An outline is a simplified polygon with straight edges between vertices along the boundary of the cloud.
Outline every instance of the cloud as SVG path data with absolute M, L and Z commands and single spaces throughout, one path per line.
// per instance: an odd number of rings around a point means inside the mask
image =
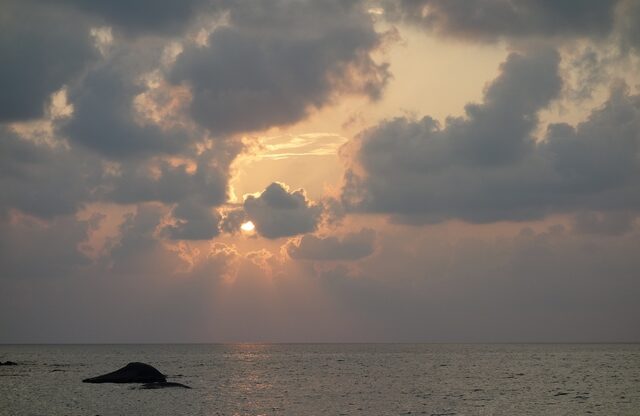
M 542 180 L 532 169 L 545 169 L 538 156 L 540 148 L 531 135 L 537 126 L 537 113 L 559 94 L 561 86 L 558 70 L 559 57 L 554 50 L 543 49 L 511 54 L 501 66 L 501 74 L 486 88 L 483 104 L 469 104 L 465 107 L 466 117 L 449 117 L 442 128 L 436 120 L 427 116 L 420 120 L 411 120 L 403 117 L 383 122 L 377 126 L 361 133 L 356 143 L 355 158 L 356 166 L 346 172 L 342 198 L 346 205 L 358 210 L 393 214 L 431 222 L 454 218 L 477 222 L 530 217 L 531 190 L 525 187 L 543 187 Z
M 75 272 L 81 267 L 91 265 L 91 260 L 81 249 L 81 244 L 87 241 L 91 231 L 97 227 L 102 217 L 98 214 L 87 220 L 80 221 L 70 216 L 60 217 L 50 222 L 46 223 L 25 217 L 17 217 L 8 222 L 0 222 L 0 263 L 2 267 L 0 278 L 28 279 L 33 278 L 60 278 Z
M 100 168 L 95 158 L 90 155 L 60 146 L 53 147 L 45 143 L 37 143 L 23 138 L 8 128 L 0 125 L 0 195 L 0 218 L 7 215 L 10 210 L 15 209 L 27 214 L 43 218 L 51 218 L 55 216 L 72 214 L 86 202 L 92 199 L 92 184 L 96 184 L 100 174 Z
M 573 225 L 574 230 L 579 233 L 589 234 L 612 235 L 619 235 L 632 231 L 637 213 L 625 212 L 621 212 L 600 213 L 598 212 L 581 212 L 575 215 Z
M 163 228 L 163 233 L 171 239 L 178 240 L 208 240 L 220 234 L 219 225 L 221 218 L 217 211 L 214 211 L 209 207 L 192 200 L 188 200 L 178 203 L 171 213 L 176 220 L 176 223 Z
M 264 263 L 270 261 L 260 252 L 243 256 L 232 247 L 216 243 L 204 250 L 190 270 L 175 272 L 175 266 L 185 267 L 175 251 L 159 250 L 162 246 L 148 246 L 146 237 L 156 228 L 157 215 L 138 213 L 138 219 L 127 220 L 122 230 L 128 230 L 118 257 L 120 267 L 106 271 L 80 268 L 57 279 L 41 279 L 36 286 L 23 279 L 4 279 L 0 298 L 1 342 L 37 341 L 41 342 L 138 341 L 171 342 L 292 341 L 383 342 L 541 342 L 636 341 L 640 335 L 637 322 L 640 282 L 637 278 L 639 240 L 637 231 L 603 240 L 600 236 L 571 233 L 557 226 L 544 230 L 525 229 L 502 238 L 468 238 L 452 234 L 447 227 L 434 227 L 424 234 L 405 227 L 388 226 L 376 235 L 376 255 L 361 260 L 356 271 L 344 264 L 333 268 L 315 268 L 307 262 L 270 263 L 272 279 Z M 140 268 L 124 268 L 138 260 Z
M 97 50 L 92 46 L 87 23 L 73 14 L 63 13 L 53 5 L 45 3 L 37 5 L 28 1 L 16 1 L 8 0 L 2 2 L 2 12 L 0 16 L 0 55 L 3 63 L 0 67 L 0 123 L 5 122 L 30 120 L 43 116 L 51 94 L 63 87 L 69 81 L 80 74 L 97 56 Z
M 403 0 L 385 2 L 386 15 L 392 20 L 401 20 L 445 36 L 451 36 L 473 41 L 482 40 L 494 41 L 503 38 L 518 39 L 534 37 L 578 37 L 601 38 L 607 36 L 614 28 L 615 9 L 620 0 L 530 1 L 474 0 Z
M 88 2 L 83 0 L 60 0 L 59 4 L 66 4 L 99 19 L 98 23 L 112 25 L 130 35 L 148 35 L 152 34 L 167 35 L 175 35 L 183 32 L 196 14 L 206 2 L 205 0 L 184 0 L 180 1 L 166 0 L 93 0 Z
M 167 209 L 157 204 L 137 204 L 135 213 L 128 214 L 123 222 L 119 227 L 119 236 L 111 241 L 105 256 L 102 260 L 107 262 L 107 268 L 110 273 L 121 274 L 134 274 L 151 276 L 156 275 L 171 275 L 181 268 L 185 266 L 185 262 L 174 252 L 168 249 L 158 237 L 160 224 L 167 213 Z
M 184 83 L 192 88 L 193 99 L 190 106 L 190 116 L 218 136 L 291 124 L 306 117 L 311 109 L 325 107 L 337 93 L 354 93 L 378 98 L 389 77 L 386 65 L 375 63 L 370 54 L 380 46 L 381 35 L 375 31 L 372 20 L 359 2 L 326 1 L 321 3 L 310 1 L 271 0 L 262 2 L 238 2 L 229 9 L 229 25 L 219 27 L 209 37 L 206 46 L 196 45 L 187 46 L 178 58 L 168 78 L 174 83 Z
M 173 126 L 164 128 L 152 121 L 143 119 L 134 106 L 134 98 L 146 91 L 139 78 L 147 71 L 152 70 L 159 60 L 160 48 L 156 45 L 144 43 L 133 47 L 121 46 L 108 60 L 93 68 L 76 84 L 69 88 L 69 99 L 74 108 L 74 112 L 71 118 L 59 122 L 60 134 L 68 137 L 74 143 L 90 149 L 104 157 L 116 160 L 147 157 L 162 154 L 175 154 L 184 149 L 195 140 L 193 132 L 183 126 Z M 142 48 L 152 49 L 143 52 Z
M 257 197 L 250 195 L 245 200 L 243 206 L 248 218 L 254 223 L 257 231 L 261 236 L 271 239 L 297 235 L 315 231 L 319 222 L 323 210 L 322 205 L 313 203 L 307 199 L 302 189 L 291 192 L 283 185 L 278 183 L 272 183 Z
M 524 55 L 512 53 L 502 67 L 502 74 L 487 88 L 484 104 L 466 106 L 467 118 L 450 118 L 443 129 L 430 116 L 418 121 L 400 118 L 384 122 L 360 135 L 356 159 L 363 172 L 347 171 L 342 200 L 357 210 L 392 214 L 402 222 L 437 222 L 449 219 L 460 219 L 476 223 L 506 220 L 524 220 L 544 217 L 549 214 L 589 210 L 601 211 L 636 210 L 640 207 L 640 196 L 636 186 L 640 166 L 637 157 L 640 122 L 640 96 L 630 95 L 624 87 L 616 87 L 602 107 L 594 109 L 587 119 L 575 127 L 562 123 L 549 125 L 543 140 L 538 143 L 530 136 L 537 123 L 536 112 L 544 107 L 558 91 L 560 85 L 557 75 L 557 56 L 549 52 Z
M 218 206 L 227 200 L 228 166 L 225 161 L 219 164 L 220 153 L 214 151 L 206 151 L 192 159 L 173 164 L 166 160 L 152 161 L 145 163 L 123 163 L 115 173 L 105 180 L 104 184 L 107 188 L 106 199 L 123 204 L 154 201 L 165 203 L 174 203 L 193 198 L 209 206 Z M 195 163 L 195 169 L 191 169 Z
M 356 260 L 361 259 L 370 255 L 374 252 L 374 246 L 376 233 L 373 229 L 364 228 L 358 232 L 348 233 L 341 237 L 332 236 L 324 237 L 319 237 L 312 235 L 306 235 L 301 238 L 299 242 L 290 243 L 287 247 L 287 251 L 290 257 L 297 260 L 331 261 L 350 260 Z

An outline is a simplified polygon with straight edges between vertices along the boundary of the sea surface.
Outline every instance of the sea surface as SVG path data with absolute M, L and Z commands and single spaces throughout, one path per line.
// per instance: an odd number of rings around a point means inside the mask
M 21 365 L 0 367 L 0 415 L 343 415 L 640 415 L 640 344 L 578 345 L 525 344 L 521 345 L 403 344 L 245 344 L 193 345 L 0 345 L 0 361 L 13 360 Z M 143 391 L 131 385 L 81 383 L 82 379 L 115 370 L 134 360 L 149 363 L 168 376 L 168 380 L 190 385 L 192 389 L 173 388 Z

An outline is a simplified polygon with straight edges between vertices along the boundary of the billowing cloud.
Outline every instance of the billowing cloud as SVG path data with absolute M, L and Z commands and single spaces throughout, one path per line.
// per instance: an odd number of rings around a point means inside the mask
M 450 117 L 442 128 L 436 120 L 427 116 L 420 120 L 397 118 L 360 133 L 355 158 L 358 166 L 347 172 L 343 198 L 346 204 L 360 210 L 395 214 L 431 222 L 453 217 L 477 222 L 530 216 L 530 190 L 526 186 L 545 187 L 538 182 L 543 180 L 534 173 L 527 180 L 521 181 L 540 161 L 536 154 L 539 148 L 531 134 L 537 125 L 537 112 L 546 106 L 560 91 L 561 82 L 557 72 L 559 57 L 553 50 L 542 49 L 523 54 L 511 53 L 501 68 L 501 73 L 486 89 L 483 103 L 466 105 L 466 117 Z
M 403 0 L 385 2 L 386 12 L 391 19 L 399 19 L 443 35 L 463 38 L 467 40 L 496 40 L 502 38 L 514 38 L 562 36 L 603 37 L 610 33 L 614 25 L 615 9 L 620 0 L 530 1 L 478 0 Z
M 381 35 L 375 31 L 372 20 L 360 2 L 325 1 L 321 3 L 310 1 L 271 0 L 263 2 L 241 2 L 230 8 L 229 25 L 218 28 L 209 37 L 206 46 L 194 45 L 187 47 L 178 57 L 169 78 L 175 83 L 185 83 L 190 86 L 193 96 L 190 113 L 194 119 L 217 135 L 222 135 L 256 130 L 293 123 L 302 119 L 314 108 L 320 108 L 329 103 L 335 94 L 342 92 L 362 94 L 375 98 L 379 96 L 389 76 L 386 65 L 377 64 L 370 55 L 380 45 Z
M 139 67 L 148 70 L 153 67 L 154 57 L 144 53 L 139 49 L 147 47 L 155 49 L 160 53 L 156 45 L 144 45 L 116 51 L 112 58 L 89 71 L 81 81 L 69 89 L 69 99 L 74 108 L 74 112 L 71 118 L 60 123 L 61 133 L 66 136 L 73 142 L 91 149 L 108 158 L 115 159 L 140 158 L 161 154 L 174 154 L 183 149 L 192 142 L 194 138 L 189 130 L 179 126 L 163 128 L 153 121 L 143 120 L 134 107 L 134 98 L 146 90 L 141 84 L 140 78 L 144 73 Z
M 36 5 L 29 1 L 18 1 L 8 0 L 2 2 L 2 11 L 0 15 L 0 54 L 2 61 L 0 68 L 0 122 L 20 121 L 38 118 L 43 116 L 51 94 L 59 89 L 76 76 L 97 56 L 97 50 L 93 47 L 87 23 L 72 14 L 64 13 L 47 1 Z
M 352 260 L 357 260 L 371 255 L 374 251 L 374 246 L 376 233 L 373 229 L 364 228 L 358 232 L 348 233 L 341 237 L 332 236 L 322 237 L 318 237 L 314 235 L 305 235 L 297 242 L 292 243 L 287 246 L 287 251 L 290 257 L 297 260 L 331 261 Z
M 258 233 L 262 236 L 272 239 L 302 234 L 315 231 L 321 218 L 323 209 L 321 204 L 317 204 L 308 200 L 303 190 L 290 191 L 280 183 L 271 183 L 258 197 L 250 195 L 245 200 L 243 206 L 248 218 L 253 222 Z
M 345 200 L 357 209 L 398 215 L 402 221 L 436 222 L 454 218 L 475 222 L 539 218 L 552 213 L 570 212 L 576 210 L 623 210 L 640 208 L 640 197 L 636 185 L 640 166 L 637 157 L 640 122 L 640 97 L 632 95 L 623 87 L 616 88 L 607 102 L 576 127 L 565 124 L 550 124 L 542 142 L 537 142 L 530 136 L 536 124 L 536 114 L 558 91 L 560 85 L 556 72 L 557 57 L 553 53 L 545 52 L 525 55 L 512 54 L 502 68 L 502 73 L 487 89 L 484 104 L 467 106 L 467 118 L 450 118 L 443 129 L 430 116 L 417 121 L 401 118 L 386 122 L 362 134 L 357 159 L 364 173 L 348 172 L 343 195 Z

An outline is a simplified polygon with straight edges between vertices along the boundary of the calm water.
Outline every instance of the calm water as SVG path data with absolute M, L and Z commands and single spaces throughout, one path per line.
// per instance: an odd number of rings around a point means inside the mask
M 408 414 L 447 415 L 640 415 L 640 345 L 438 345 L 309 344 L 305 345 L 136 345 L 0 346 L 0 359 L 21 362 L 19 367 L 0 367 L 0 415 L 404 415 Z M 81 379 L 117 369 L 130 361 L 142 361 L 152 364 L 175 381 L 190 385 L 193 389 L 136 390 L 130 385 L 84 384 Z

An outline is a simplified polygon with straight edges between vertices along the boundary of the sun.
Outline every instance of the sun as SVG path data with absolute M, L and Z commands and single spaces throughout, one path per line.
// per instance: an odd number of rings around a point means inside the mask
M 254 231 L 255 227 L 255 226 L 252 221 L 247 221 L 240 226 L 241 230 L 245 232 L 250 232 Z

